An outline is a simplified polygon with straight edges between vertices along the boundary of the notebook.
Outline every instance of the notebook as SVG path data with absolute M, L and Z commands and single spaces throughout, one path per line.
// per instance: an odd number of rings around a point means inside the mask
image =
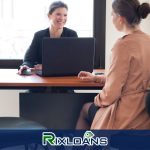
M 93 71 L 94 59 L 95 43 L 95 39 L 93 38 L 72 38 L 68 37 L 70 38 L 45 38 L 43 39 L 42 60 L 42 71 L 38 71 L 37 74 L 41 76 L 76 76 L 82 70 L 91 72 Z

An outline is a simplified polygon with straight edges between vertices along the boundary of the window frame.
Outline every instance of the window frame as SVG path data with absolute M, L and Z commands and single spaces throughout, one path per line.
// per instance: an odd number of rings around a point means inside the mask
M 21 59 L 0 59 L 0 69 L 18 69 L 19 67 L 23 62 L 23 60 Z
M 105 40 L 106 34 L 105 36 L 106 32 L 106 0 L 94 0 L 94 9 L 93 9 L 94 11 L 93 16 L 94 14 L 93 19 L 94 17 L 93 24 L 93 36 L 94 36 L 96 40 L 95 47 L 95 53 L 94 68 L 97 69 L 97 68 L 104 69 L 105 67 Z

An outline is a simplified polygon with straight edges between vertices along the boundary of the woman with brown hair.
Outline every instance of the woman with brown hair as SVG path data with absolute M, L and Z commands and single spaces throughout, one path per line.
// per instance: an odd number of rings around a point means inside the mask
M 144 3 L 140 4 L 139 0 L 114 0 L 112 4 L 112 21 L 115 27 L 119 32 L 123 32 L 124 36 L 119 39 L 115 44 L 112 49 L 112 61 L 108 71 L 106 75 L 96 76 L 88 72 L 81 71 L 78 75 L 80 79 L 84 81 L 88 81 L 99 82 L 100 84 L 104 84 L 102 91 L 96 96 L 93 103 L 89 103 L 84 105 L 82 110 L 78 121 L 76 127 L 78 129 L 125 129 L 150 129 L 150 119 L 146 110 L 145 103 L 145 99 L 147 92 L 147 90 L 150 86 L 150 67 L 149 63 L 150 55 L 150 36 L 142 31 L 141 30 L 139 25 L 142 19 L 146 18 L 150 12 L 150 3 Z

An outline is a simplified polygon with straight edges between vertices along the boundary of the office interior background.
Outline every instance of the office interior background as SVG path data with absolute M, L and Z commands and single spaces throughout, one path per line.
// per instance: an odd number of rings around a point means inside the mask
M 0 62 L 2 62 L 0 65 L 3 64 L 2 68 L 8 68 L 10 60 L 19 60 L 23 58 L 24 54 L 31 42 L 34 33 L 39 30 L 49 27 L 49 22 L 47 16 L 48 8 L 51 2 L 55 0 L 0 0 Z M 110 61 L 111 49 L 114 43 L 121 35 L 120 33 L 116 32 L 111 20 L 111 0 L 75 0 L 62 0 L 68 4 L 69 9 L 68 14 L 68 21 L 66 26 L 73 29 L 77 31 L 79 37 L 96 37 L 96 51 L 95 64 L 96 68 L 108 68 Z M 19 92 L 22 90 L 0 90 L 0 95 L 1 99 L 0 104 L 0 116 L 19 116 Z M 148 18 L 142 22 L 141 26 L 142 30 L 150 34 L 150 15 Z M 150 0 L 139 0 L 142 2 L 150 2 Z

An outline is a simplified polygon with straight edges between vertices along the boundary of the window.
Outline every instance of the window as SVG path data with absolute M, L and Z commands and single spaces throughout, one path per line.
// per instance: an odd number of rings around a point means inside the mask
M 34 33 L 39 30 L 47 28 L 49 25 L 49 21 L 47 17 L 47 14 L 49 6 L 53 1 L 49 0 L 0 0 L 0 59 L 22 59 L 24 55 L 25 52 L 29 46 L 33 37 Z M 77 31 L 79 37 L 92 37 L 93 35 L 93 0 L 63 0 L 68 6 L 69 7 L 68 16 L 68 21 L 66 25 L 68 27 Z

